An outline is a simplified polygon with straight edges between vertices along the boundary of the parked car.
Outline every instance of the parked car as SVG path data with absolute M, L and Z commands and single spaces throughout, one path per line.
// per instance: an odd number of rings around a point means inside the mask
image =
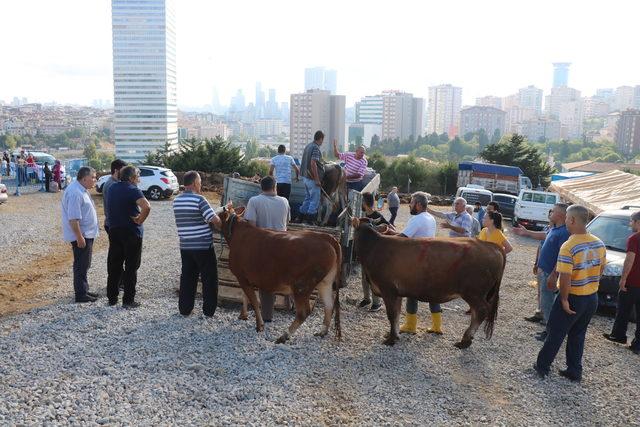
M 605 244 L 607 251 L 607 263 L 600 281 L 598 296 L 600 306 L 609 307 L 616 307 L 617 299 L 620 278 L 623 270 L 623 265 L 626 254 L 626 248 L 627 240 L 632 233 L 630 222 L 631 215 L 638 210 L 640 210 L 640 207 L 635 207 L 627 206 L 622 209 L 603 212 L 594 218 L 587 226 L 588 232 L 599 238 Z
M 513 225 L 521 225 L 528 229 L 541 230 L 548 224 L 548 212 L 555 204 L 560 202 L 560 197 L 558 193 L 530 190 L 527 189 L 520 192 L 518 199 L 515 205 L 513 220 Z
M 456 193 L 456 197 L 462 197 L 466 200 L 468 204 L 472 205 L 479 201 L 482 206 L 485 206 L 493 200 L 493 193 L 490 191 L 485 189 L 479 185 L 471 184 L 466 187 L 459 187 Z
M 138 167 L 140 171 L 140 182 L 138 186 L 148 199 L 157 200 L 170 197 L 178 192 L 179 188 L 178 182 L 176 177 L 170 169 L 160 167 L 143 165 Z M 110 176 L 109 174 L 101 176 L 96 184 L 96 192 L 102 193 L 103 186 Z
M 0 183 L 0 204 L 4 203 L 8 200 L 8 196 L 7 189 L 6 185 Z
M 499 205 L 501 214 L 505 217 L 510 218 L 514 217 L 515 206 L 518 199 L 518 197 L 513 195 L 507 194 L 494 193 L 493 197 L 493 201 Z

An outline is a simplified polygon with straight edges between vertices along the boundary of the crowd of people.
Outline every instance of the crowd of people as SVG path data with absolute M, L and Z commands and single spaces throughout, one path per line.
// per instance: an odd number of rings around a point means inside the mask
M 586 231 L 589 211 L 582 206 L 557 203 L 549 213 L 549 228 L 539 232 L 513 226 L 513 234 L 540 240 L 533 271 L 539 283 L 536 314 L 524 320 L 540 323 L 544 329 L 536 337 L 544 342 L 534 365 L 535 371 L 543 377 L 549 374 L 550 366 L 566 338 L 567 342 L 567 369 L 559 371 L 561 375 L 573 381 L 581 381 L 585 334 L 598 303 L 597 294 L 600 277 L 606 263 L 606 248 L 600 240 Z M 109 239 L 107 293 L 109 306 L 116 305 L 122 290 L 122 306 L 131 309 L 139 306 L 136 296 L 137 271 L 140 265 L 145 222 L 151 210 L 150 204 L 138 187 L 141 171 L 119 159 L 111 163 L 111 177 L 103 186 L 104 228 Z M 198 276 L 203 280 L 203 315 L 213 317 L 217 304 L 218 280 L 216 256 L 213 246 L 213 229 L 220 229 L 221 221 L 201 192 L 201 177 L 196 171 L 189 171 L 183 177 L 184 191 L 174 199 L 173 208 L 180 248 L 181 270 L 178 309 L 185 317 L 193 312 Z M 475 238 L 498 245 L 508 254 L 514 249 L 503 231 L 503 220 L 498 203 L 492 202 L 484 209 L 478 202 L 471 208 L 463 197 L 456 198 L 451 212 L 442 212 L 429 207 L 429 195 L 423 192 L 412 193 L 409 206 L 411 217 L 402 231 L 398 232 L 394 225 L 400 203 L 397 188 L 393 187 L 386 198 L 391 216 L 388 221 L 375 206 L 374 194 L 362 193 L 362 212 L 375 225 L 386 224 L 386 233 L 405 238 L 433 238 L 437 235 L 438 219 L 451 238 Z M 305 148 L 300 169 L 282 145 L 272 160 L 269 175 L 260 179 L 261 193 L 249 200 L 244 213 L 245 220 L 260 228 L 285 231 L 291 219 L 290 198 L 292 171 L 303 178 L 306 194 L 300 210 L 307 217 L 317 214 L 320 191 L 321 145 L 325 136 L 318 130 L 313 141 Z M 91 167 L 81 167 L 76 179 L 66 190 L 62 199 L 63 237 L 70 244 L 73 254 L 73 281 L 76 303 L 96 302 L 98 294 L 90 291 L 86 273 L 91 265 L 93 243 L 99 234 L 98 217 L 88 190 L 95 186 L 96 174 Z M 640 250 L 640 211 L 632 216 L 633 234 L 630 239 L 621 282 L 618 312 L 612 331 L 604 338 L 617 343 L 627 343 L 626 331 L 630 313 L 634 305 L 640 318 L 640 257 L 635 256 Z M 346 163 L 346 177 L 350 188 L 360 190 L 366 164 L 363 146 L 352 153 L 340 153 L 334 143 L 334 154 Z M 372 291 L 370 281 L 362 272 L 363 299 L 358 306 L 374 312 L 382 309 L 382 299 Z M 418 301 L 407 297 L 405 320 L 399 330 L 414 335 L 417 331 Z M 431 318 L 430 333 L 443 334 L 442 309 L 439 304 L 429 303 Z M 272 321 L 274 295 L 261 291 L 261 313 L 265 321 Z M 640 328 L 636 327 L 636 337 L 629 348 L 640 355 Z
M 54 164 L 50 166 L 49 162 L 45 162 L 40 169 L 33 154 L 23 149 L 18 154 L 12 155 L 8 152 L 4 150 L 0 164 L 0 176 L 10 177 L 13 176 L 16 178 L 18 185 L 25 185 L 31 182 L 38 183 L 42 181 L 47 192 L 58 192 L 62 187 L 62 163 L 57 159 Z M 51 186 L 52 181 L 56 184 Z

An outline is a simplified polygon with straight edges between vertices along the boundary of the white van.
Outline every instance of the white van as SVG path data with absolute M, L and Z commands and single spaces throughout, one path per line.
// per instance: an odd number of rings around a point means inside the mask
M 560 202 L 560 195 L 556 193 L 540 191 L 526 189 L 521 191 L 515 206 L 513 222 L 514 225 L 519 224 L 527 228 L 537 229 L 541 229 L 548 225 L 548 212 L 552 209 L 555 204 Z
M 493 200 L 493 193 L 490 191 L 479 185 L 471 184 L 465 187 L 459 187 L 457 190 L 456 197 L 463 197 L 467 202 L 467 204 L 472 205 L 479 201 L 482 206 L 485 206 Z

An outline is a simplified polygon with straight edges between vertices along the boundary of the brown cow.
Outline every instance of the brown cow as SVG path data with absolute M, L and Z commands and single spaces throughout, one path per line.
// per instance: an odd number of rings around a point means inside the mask
M 225 208 L 220 215 L 222 233 L 229 246 L 229 268 L 236 277 L 246 296 L 252 304 L 256 318 L 256 329 L 259 333 L 264 330 L 264 324 L 256 295 L 253 289 L 258 288 L 269 292 L 293 296 L 296 312 L 296 317 L 286 332 L 275 341 L 281 344 L 289 339 L 311 312 L 309 301 L 312 292 L 316 287 L 324 308 L 324 320 L 322 330 L 315 335 L 325 337 L 330 326 L 331 318 L 335 308 L 335 325 L 338 339 L 341 335 L 339 297 L 342 255 L 340 246 L 336 239 L 325 233 L 309 231 L 284 232 L 258 228 L 238 216 L 233 209 Z M 335 284 L 335 300 L 332 295 L 332 289 Z
M 471 323 L 456 347 L 465 348 L 470 346 L 475 333 L 482 322 L 486 320 L 484 329 L 487 339 L 491 337 L 497 315 L 500 285 L 506 261 L 506 257 L 502 248 L 492 243 L 470 238 L 409 238 L 383 235 L 364 219 L 353 218 L 355 230 L 355 248 L 365 273 L 369 278 L 374 292 L 383 297 L 391 329 L 384 343 L 392 346 L 398 339 L 398 326 L 402 297 L 411 297 L 424 302 L 443 303 L 460 297 L 467 302 L 471 309 Z

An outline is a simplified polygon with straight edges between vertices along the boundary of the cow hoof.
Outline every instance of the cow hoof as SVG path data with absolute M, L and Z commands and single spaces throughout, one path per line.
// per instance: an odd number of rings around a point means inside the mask
M 286 334 L 281 336 L 274 342 L 277 344 L 281 344 L 285 343 L 288 339 L 288 337 Z
M 248 320 L 248 316 L 247 314 L 243 314 L 241 313 L 238 318 L 240 320 Z
M 263 332 L 264 330 L 264 325 L 257 325 L 256 328 L 256 332 Z
M 398 339 L 398 337 L 390 336 L 388 336 L 383 342 L 383 344 L 389 346 L 393 346 L 396 342 Z
M 314 334 L 314 336 L 321 337 L 325 337 L 327 335 L 328 331 L 322 330 L 324 331 L 320 331 Z
M 459 349 L 464 349 L 470 347 L 471 343 L 471 341 L 463 341 L 456 343 L 453 345 Z

